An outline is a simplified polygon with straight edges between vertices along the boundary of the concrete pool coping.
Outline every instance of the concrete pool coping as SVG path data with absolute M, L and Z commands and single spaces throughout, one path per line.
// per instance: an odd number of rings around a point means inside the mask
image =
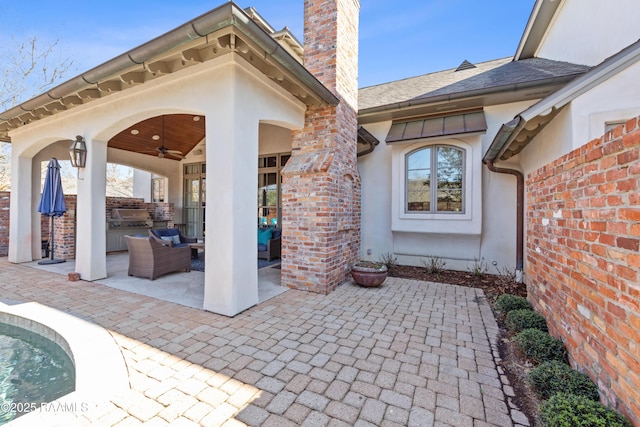
M 77 412 L 88 411 L 101 402 L 108 400 L 117 394 L 129 389 L 129 378 L 127 368 L 120 348 L 107 330 L 98 325 L 63 312 L 35 302 L 17 303 L 0 301 L 0 321 L 15 326 L 37 333 L 58 344 L 70 357 L 74 363 L 76 379 L 75 391 L 60 398 L 43 408 L 22 416 L 10 422 L 10 426 L 31 426 L 38 422 L 36 417 L 51 417 L 52 413 L 73 411 Z

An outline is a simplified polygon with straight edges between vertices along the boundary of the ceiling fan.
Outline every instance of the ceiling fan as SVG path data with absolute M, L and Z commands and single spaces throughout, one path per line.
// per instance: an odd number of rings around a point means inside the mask
M 185 155 L 181 151 L 177 150 L 171 150 L 164 146 L 165 136 L 165 117 L 163 114 L 162 118 L 161 129 L 161 136 L 157 135 L 153 135 L 152 139 L 156 141 L 162 139 L 161 146 L 154 149 L 158 152 L 158 158 L 163 158 L 167 157 L 180 159 L 181 160 L 185 158 Z
M 182 152 L 181 152 L 177 150 L 173 150 L 167 149 L 163 144 L 162 146 L 155 148 L 158 153 L 158 158 L 165 158 L 165 156 L 174 157 L 180 159 L 184 159 L 185 157 Z

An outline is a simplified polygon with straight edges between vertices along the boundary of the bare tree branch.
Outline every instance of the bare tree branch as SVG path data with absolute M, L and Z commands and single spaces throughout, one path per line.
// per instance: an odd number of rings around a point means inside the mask
M 58 46 L 59 39 L 49 44 L 40 42 L 37 37 L 33 36 L 22 42 L 17 41 L 13 36 L 10 43 L 0 44 L 0 111 L 7 110 L 23 101 L 41 93 L 63 79 L 74 63 L 69 59 L 56 59 L 54 55 Z M 0 143 L 0 190 L 10 190 L 11 165 L 10 156 L 10 144 Z
M 47 44 L 39 42 L 38 38 L 34 36 L 29 38 L 24 42 L 18 42 L 12 36 L 11 43 L 0 47 L 0 74 L 3 78 L 0 84 L 0 110 L 6 110 L 29 98 L 42 92 L 64 78 L 74 63 L 69 59 L 52 59 L 60 40 Z

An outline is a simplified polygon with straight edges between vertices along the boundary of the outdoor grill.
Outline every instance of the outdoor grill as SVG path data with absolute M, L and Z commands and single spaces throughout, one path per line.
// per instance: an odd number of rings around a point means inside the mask
M 148 211 L 141 209 L 125 209 L 117 208 L 112 210 L 111 218 L 108 224 L 108 230 L 120 230 L 124 229 L 128 230 L 132 230 L 137 228 L 147 230 L 153 227 L 153 221 Z
M 127 250 L 126 242 L 124 236 L 129 235 L 148 236 L 148 230 L 154 228 L 154 222 L 147 210 L 141 209 L 130 209 L 116 208 L 112 210 L 110 221 L 108 219 L 106 234 L 107 252 Z

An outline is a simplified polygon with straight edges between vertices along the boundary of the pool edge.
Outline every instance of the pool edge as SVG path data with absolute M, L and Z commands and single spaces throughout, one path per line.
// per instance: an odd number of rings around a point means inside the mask
M 101 403 L 109 400 L 116 395 L 130 389 L 129 377 L 125 361 L 120 349 L 113 337 L 105 328 L 77 317 L 35 302 L 20 303 L 11 305 L 0 302 L 0 321 L 14 316 L 28 321 L 7 322 L 39 334 L 55 342 L 69 354 L 75 366 L 76 384 L 75 391 L 60 398 L 48 405 L 46 411 L 40 410 L 24 415 L 6 424 L 12 426 L 33 425 L 35 415 L 46 418 L 61 412 L 73 412 L 77 415 L 87 412 Z

